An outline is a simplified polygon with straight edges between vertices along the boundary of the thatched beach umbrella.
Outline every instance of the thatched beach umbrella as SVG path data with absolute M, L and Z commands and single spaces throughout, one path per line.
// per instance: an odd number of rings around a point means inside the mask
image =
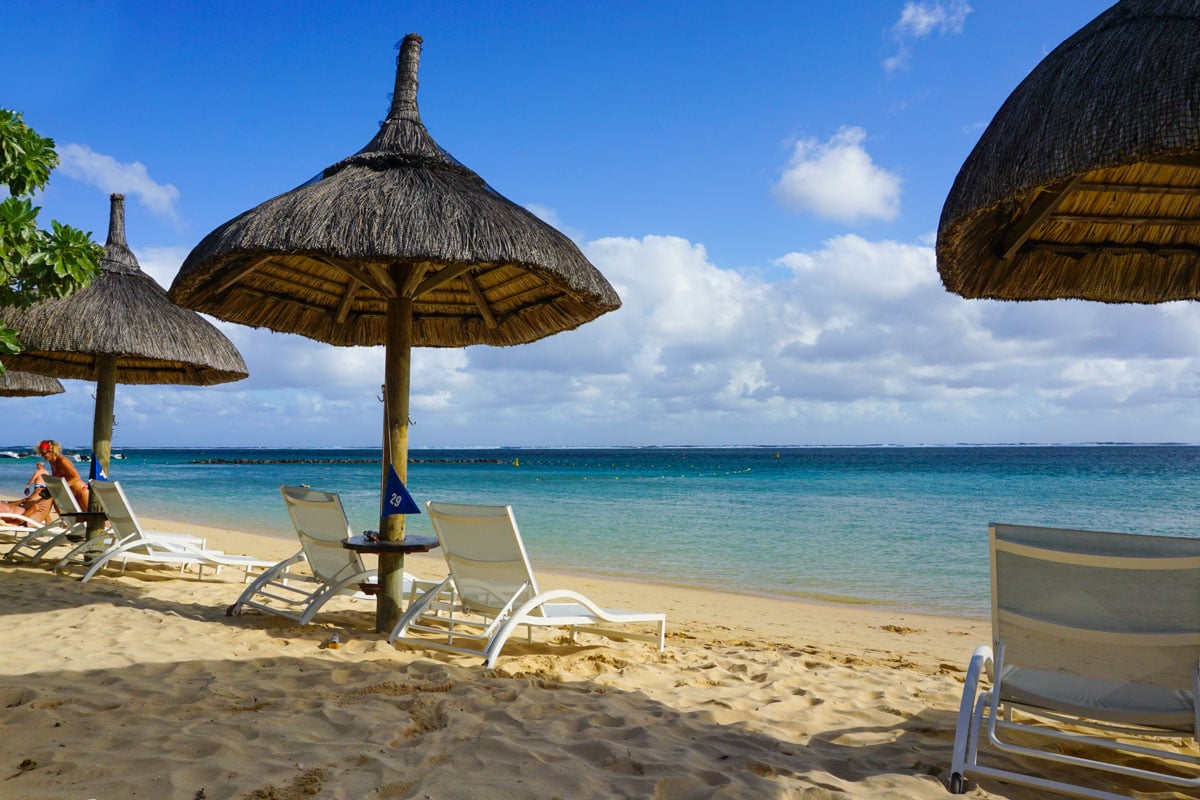
M 417 73 L 422 38 L 410 33 L 401 44 L 392 106 L 378 133 L 361 151 L 325 169 L 317 179 L 267 201 L 217 228 L 200 242 L 185 261 L 170 291 L 176 302 L 226 320 L 298 334 L 335 345 L 386 345 L 384 469 L 392 465 L 403 480 L 407 471 L 410 352 L 413 346 L 517 345 L 575 328 L 620 305 L 614 289 L 567 237 L 502 196 L 440 147 L 422 125 L 417 106 Z M 398 617 L 403 556 L 380 556 L 380 578 L 383 585 L 377 625 L 382 628 Z M 403 540 L 403 516 L 380 520 L 384 539 Z
M 111 449 L 113 408 L 116 384 L 160 384 L 209 385 L 239 380 L 248 375 L 242 356 L 228 339 L 200 315 L 171 303 L 164 289 L 142 271 L 125 241 L 124 195 L 111 195 L 110 227 L 100 274 L 89 286 L 65 298 L 43 301 L 27 308 L 7 309 L 0 313 L 2 322 L 17 331 L 24 350 L 18 355 L 4 357 L 4 366 L 51 376 L 97 382 L 93 436 L 93 458 L 107 471 Z
M 1003 104 L 962 167 L 944 205 L 937 238 L 937 265 L 946 288 L 965 297 L 1016 300 L 1073 298 L 1111 302 L 1153 303 L 1200 298 L 1200 5 L 1190 0 L 1122 0 L 1063 42 L 1032 71 Z
M 45 396 L 63 393 L 65 389 L 59 381 L 54 378 L 33 373 L 11 370 L 6 370 L 0 377 L 0 397 L 28 397 Z

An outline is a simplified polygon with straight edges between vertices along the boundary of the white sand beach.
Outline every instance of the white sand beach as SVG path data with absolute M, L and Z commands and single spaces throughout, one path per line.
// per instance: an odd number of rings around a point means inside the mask
M 123 798 L 338 798 L 452 800 L 459 798 L 943 798 L 963 673 L 973 647 L 989 639 L 987 622 L 550 574 L 540 576 L 545 588 L 570 585 L 605 605 L 667 611 L 667 650 L 660 655 L 648 644 L 585 637 L 572 646 L 543 631 L 531 646 L 515 636 L 492 671 L 473 658 L 390 646 L 373 629 L 373 605 L 339 598 L 308 627 L 254 611 L 228 618 L 224 612 L 244 587 L 236 570 L 199 580 L 170 569 L 132 567 L 122 576 L 111 570 L 87 584 L 26 564 L 3 564 L 0 592 L 5 624 L 0 632 L 0 727 L 3 731 L 0 798 Z M 144 519 L 147 527 L 201 532 L 221 550 L 277 558 L 296 549 L 288 540 Z M 968 797 L 1035 799 L 1037 792 L 987 781 Z M 424 578 L 445 575 L 442 560 L 432 554 L 408 558 L 407 569 Z M 335 629 L 343 644 L 336 650 L 321 646 Z M 1161 791 L 1144 797 L 1183 797 Z

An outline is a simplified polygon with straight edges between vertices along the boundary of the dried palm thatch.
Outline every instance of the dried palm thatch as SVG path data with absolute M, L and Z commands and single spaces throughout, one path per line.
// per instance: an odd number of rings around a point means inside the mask
M 421 37 L 411 33 L 401 46 L 392 106 L 378 133 L 361 151 L 325 169 L 317 179 L 265 202 L 215 229 L 190 252 L 171 288 L 171 297 L 181 304 L 230 321 L 292 333 L 336 345 L 379 345 L 387 340 L 388 300 L 402 295 L 413 300 L 412 345 L 417 346 L 516 345 L 579 326 L 621 305 L 613 288 L 567 237 L 505 198 L 436 144 L 419 118 L 416 96 Z
M 0 397 L 22 397 L 45 396 L 63 393 L 65 389 L 59 381 L 54 378 L 33 373 L 11 370 L 6 370 L 0 377 Z
M 96 380 L 100 360 L 116 357 L 116 383 L 208 385 L 244 379 L 248 373 L 242 357 L 230 340 L 200 315 L 171 303 L 162 287 L 142 271 L 125 241 L 124 195 L 113 194 L 111 200 L 110 227 L 100 274 L 89 286 L 65 298 L 43 301 L 27 308 L 5 309 L 0 315 L 3 323 L 17 330 L 24 352 L 4 359 L 6 367 L 64 378 Z
M 1190 0 L 1122 0 L 1061 44 L 1040 63 L 1006 100 L 962 167 L 944 205 L 937 240 L 937 264 L 946 288 L 966 297 L 1014 300 L 1073 298 L 1111 302 L 1151 303 L 1200 298 L 1200 5 Z

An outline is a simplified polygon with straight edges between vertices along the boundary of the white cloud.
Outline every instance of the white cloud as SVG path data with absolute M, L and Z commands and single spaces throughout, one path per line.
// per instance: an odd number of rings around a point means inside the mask
M 178 246 L 168 247 L 148 247 L 135 249 L 135 255 L 142 270 L 149 275 L 161 286 L 165 289 L 169 289 L 183 261 L 190 252 L 189 248 Z
M 905 69 L 909 66 L 911 58 L 911 53 L 907 47 L 901 46 L 896 54 L 885 59 L 882 64 L 886 72 L 893 72 Z
M 844 126 L 826 143 L 808 139 L 797 142 L 790 160 L 774 189 L 776 198 L 786 206 L 815 213 L 819 216 L 848 223 L 866 219 L 892 220 L 899 214 L 901 181 L 898 176 L 875 165 L 863 146 L 867 132 L 860 127 Z
M 967 17 L 973 9 L 963 0 L 955 0 L 949 3 L 936 2 L 930 3 L 907 1 L 891 31 L 898 44 L 898 53 L 882 61 L 885 71 L 892 72 L 909 67 L 911 53 L 908 41 L 924 39 L 935 33 L 942 35 L 956 35 L 962 32 Z
M 972 10 L 968 3 L 957 0 L 948 4 L 939 3 L 906 2 L 899 19 L 892 28 L 898 37 L 925 38 L 935 32 L 943 34 L 961 34 L 967 16 Z
M 86 145 L 70 143 L 56 148 L 61 161 L 59 171 L 63 175 L 96 187 L 107 193 L 120 193 L 137 197 L 143 205 L 154 213 L 172 221 L 178 220 L 176 205 L 180 195 L 177 188 L 170 184 L 160 184 L 151 178 L 145 165 L 139 162 L 121 163 L 111 156 L 95 152 Z
M 822 286 L 830 295 L 828 301 L 832 304 L 849 300 L 868 302 L 897 302 L 912 296 L 916 291 L 942 290 L 935 271 L 930 271 L 928 260 L 929 248 L 892 242 L 872 242 L 855 235 L 846 235 L 829 241 L 822 250 L 812 253 L 790 253 L 778 261 Z
M 525 209 L 556 229 L 573 241 L 577 245 L 582 245 L 585 238 L 583 231 L 566 225 L 562 220 L 555 209 L 537 203 L 526 203 Z
M 411 446 L 814 443 L 1137 440 L 1200 441 L 1200 421 L 1193 412 L 1200 394 L 1200 318 L 1192 304 L 1121 306 L 1075 302 L 1005 303 L 964 300 L 943 290 L 931 246 L 846 235 L 781 257 L 767 278 L 718 266 L 703 246 L 677 237 L 607 238 L 586 243 L 585 253 L 617 288 L 624 306 L 580 328 L 520 347 L 414 350 L 411 377 Z M 252 375 L 245 381 L 213 387 L 120 386 L 116 445 L 374 445 L 382 434 L 382 348 L 336 348 L 306 339 L 217 322 L 243 354 Z M 67 380 L 68 394 L 12 407 L 28 430 L 43 430 L 76 445 L 90 438 L 92 384 Z M 173 273 L 168 257 L 146 252 L 141 257 L 162 275 Z

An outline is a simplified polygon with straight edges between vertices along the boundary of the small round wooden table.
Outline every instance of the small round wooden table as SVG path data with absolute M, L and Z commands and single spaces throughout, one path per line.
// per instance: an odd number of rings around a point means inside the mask
M 342 547 L 363 554 L 373 554 L 383 556 L 402 556 L 409 553 L 428 552 L 440 545 L 436 537 L 422 536 L 407 536 L 401 542 L 370 538 L 360 535 L 341 540 Z M 378 583 L 373 584 L 359 584 L 363 591 L 374 596 L 382 589 Z M 382 617 L 382 609 L 377 609 L 376 628 L 377 632 L 385 632 Z
M 359 553 L 372 554 L 404 554 L 422 552 L 428 552 L 440 545 L 436 537 L 422 536 L 407 536 L 403 541 L 392 541 L 380 539 L 373 539 L 360 535 L 342 540 L 342 547 Z

